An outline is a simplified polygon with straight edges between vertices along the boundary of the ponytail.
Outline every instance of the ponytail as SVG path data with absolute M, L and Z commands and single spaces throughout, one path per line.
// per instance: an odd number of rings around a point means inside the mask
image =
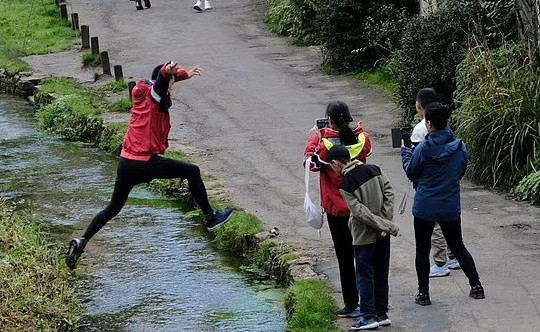
M 340 139 L 342 140 L 342 144 L 347 145 L 351 145 L 357 143 L 357 138 L 353 131 L 348 124 L 353 121 L 347 104 L 341 101 L 334 101 L 329 103 L 327 107 L 326 115 L 338 126 Z

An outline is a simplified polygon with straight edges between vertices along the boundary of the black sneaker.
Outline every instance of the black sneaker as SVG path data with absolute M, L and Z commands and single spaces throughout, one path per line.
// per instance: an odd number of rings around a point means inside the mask
M 481 285 L 477 285 L 472 287 L 471 288 L 471 292 L 470 290 L 469 296 L 475 299 L 484 299 L 485 297 L 485 295 L 483 287 Z
M 136 9 L 139 10 L 143 10 L 143 8 L 141 0 L 136 0 Z
M 337 317 L 342 318 L 356 318 L 361 316 L 361 313 L 360 308 L 358 305 L 352 306 L 346 305 L 341 309 L 339 309 L 336 313 Z
M 229 208 L 221 211 L 213 211 L 213 213 L 206 216 L 207 221 L 206 222 L 206 226 L 209 231 L 213 231 L 218 229 L 219 228 L 231 219 L 234 208 Z
M 430 305 L 431 305 L 430 297 L 428 292 L 419 292 L 415 297 L 415 303 L 423 306 Z
M 66 255 L 66 264 L 70 269 L 74 269 L 76 266 L 78 260 L 83 252 L 87 242 L 85 238 L 80 238 L 78 239 L 73 239 L 70 241 L 68 251 Z
M 151 6 L 150 0 L 144 0 L 144 4 L 146 8 L 150 8 Z

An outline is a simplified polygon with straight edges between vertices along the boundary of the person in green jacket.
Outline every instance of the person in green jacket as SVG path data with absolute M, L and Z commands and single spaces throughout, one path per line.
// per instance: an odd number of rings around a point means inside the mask
M 389 326 L 391 322 L 387 315 L 388 309 L 388 280 L 390 249 L 390 235 L 397 236 L 399 228 L 393 221 L 394 193 L 387 177 L 378 166 L 363 163 L 357 160 L 351 160 L 348 149 L 344 146 L 332 146 L 328 153 L 328 160 L 334 172 L 342 175 L 342 180 L 340 192 L 351 212 L 349 227 L 352 236 L 355 256 L 357 285 L 360 294 L 360 309 L 362 314 L 350 329 L 355 330 L 361 330 L 376 329 L 380 326 Z

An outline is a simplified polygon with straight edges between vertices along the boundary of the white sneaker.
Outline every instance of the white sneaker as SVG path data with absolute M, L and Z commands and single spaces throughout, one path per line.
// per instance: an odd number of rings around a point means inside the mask
M 204 9 L 207 10 L 211 10 L 212 8 L 210 4 L 210 1 L 209 0 L 205 0 L 204 3 Z
M 202 11 L 203 10 L 202 7 L 203 9 L 203 4 L 201 0 L 199 0 L 194 4 L 193 8 L 198 11 Z
M 450 270 L 448 268 L 446 264 L 444 266 L 440 267 L 435 264 L 430 268 L 429 277 L 442 277 L 447 276 L 450 274 Z
M 449 259 L 446 263 L 446 265 L 449 269 L 453 270 L 457 270 L 461 268 L 459 263 L 456 258 L 451 258 L 453 259 Z

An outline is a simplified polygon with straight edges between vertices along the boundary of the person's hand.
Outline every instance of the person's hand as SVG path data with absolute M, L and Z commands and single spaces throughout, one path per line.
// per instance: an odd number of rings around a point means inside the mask
M 317 137 L 321 138 L 321 134 L 320 129 L 316 126 L 318 125 L 313 125 L 315 126 L 310 129 L 310 137 Z
M 194 76 L 194 75 L 201 76 L 202 72 L 202 68 L 198 65 L 194 67 L 194 68 L 189 71 L 188 72 L 188 78 L 190 78 Z
M 174 61 L 170 61 L 170 62 L 166 64 L 165 71 L 168 75 L 175 75 L 180 67 L 179 68 L 178 62 Z

